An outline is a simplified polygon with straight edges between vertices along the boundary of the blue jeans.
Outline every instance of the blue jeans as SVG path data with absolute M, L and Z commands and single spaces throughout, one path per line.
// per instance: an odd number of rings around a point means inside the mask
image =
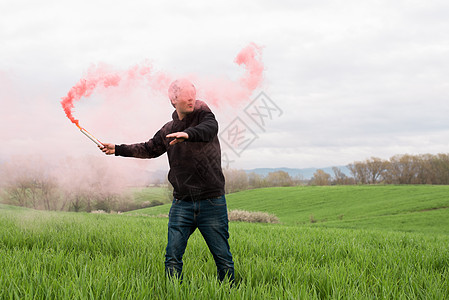
M 227 276 L 232 283 L 234 280 L 234 265 L 228 241 L 229 236 L 228 227 L 228 216 L 225 196 L 221 196 L 216 198 L 188 201 L 174 199 L 169 213 L 168 234 L 168 241 L 166 249 L 165 262 L 165 269 L 168 276 L 174 276 L 182 279 L 182 271 L 183 263 L 182 258 L 186 248 L 188 239 L 193 232 L 198 228 L 206 242 L 213 256 L 217 267 L 218 279 L 222 282 Z

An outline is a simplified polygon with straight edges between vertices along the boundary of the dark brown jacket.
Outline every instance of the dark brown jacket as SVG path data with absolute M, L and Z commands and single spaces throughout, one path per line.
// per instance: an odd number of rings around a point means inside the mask
M 116 145 L 115 155 L 119 156 L 143 158 L 155 158 L 167 152 L 169 161 L 170 168 L 168 179 L 174 188 L 173 194 L 176 199 L 195 199 L 199 200 L 216 197 L 223 195 L 225 180 L 222 172 L 221 163 L 221 153 L 219 141 L 217 136 L 218 128 L 218 124 L 214 115 L 209 108 L 204 102 L 196 100 L 194 111 L 182 119 L 184 120 L 179 120 L 176 110 L 172 115 L 173 120 L 165 124 L 149 141 L 142 143 L 127 145 Z M 183 131 L 189 134 L 189 140 L 169 146 L 169 142 L 173 139 L 165 138 L 168 134 Z

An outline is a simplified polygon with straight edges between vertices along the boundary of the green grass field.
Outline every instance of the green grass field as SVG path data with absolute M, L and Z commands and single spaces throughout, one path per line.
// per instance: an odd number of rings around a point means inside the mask
M 337 186 L 333 187 L 311 187 L 273 188 L 249 191 L 228 195 L 229 208 L 272 212 L 280 218 L 282 224 L 252 224 L 235 222 L 230 224 L 230 242 L 235 261 L 237 285 L 232 288 L 226 283 L 221 285 L 217 282 L 215 264 L 199 232 L 192 234 L 184 259 L 184 283 L 165 280 L 163 260 L 166 243 L 167 218 L 146 217 L 143 213 L 167 213 L 167 205 L 139 210 L 139 215 L 125 214 L 117 215 L 37 211 L 0 204 L 0 299 L 375 299 L 447 299 L 449 294 L 449 238 L 447 230 L 449 186 Z M 316 223 L 310 223 L 310 215 L 314 216 Z
M 131 191 L 133 198 L 135 202 L 140 204 L 146 202 L 158 202 L 165 203 L 170 202 L 171 197 L 170 193 L 168 189 L 164 187 L 152 187 L 148 188 L 132 188 Z
M 416 232 L 449 234 L 449 186 L 416 185 L 412 186 L 403 185 L 393 186 L 388 185 L 384 186 L 314 186 L 255 189 L 227 195 L 228 209 L 233 210 L 261 211 L 275 214 L 284 225 L 299 225 L 317 227 L 367 229 L 391 230 Z M 170 204 L 129 212 L 131 214 L 140 214 L 156 215 L 169 213 Z M 311 215 L 315 219 L 315 223 L 310 223 Z

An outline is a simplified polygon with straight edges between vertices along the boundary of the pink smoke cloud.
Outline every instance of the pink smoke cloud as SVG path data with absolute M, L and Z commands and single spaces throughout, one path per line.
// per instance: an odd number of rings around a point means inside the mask
M 108 89 L 120 89 L 119 93 L 125 96 L 132 88 L 144 86 L 156 93 L 160 93 L 166 95 L 169 84 L 176 78 L 165 72 L 155 71 L 153 65 L 147 61 L 131 67 L 127 70 L 115 70 L 109 66 L 103 65 L 99 65 L 90 67 L 85 75 L 71 88 L 66 96 L 62 98 L 61 104 L 66 115 L 70 120 L 73 123 L 81 129 L 78 119 L 74 117 L 73 111 L 75 107 L 75 102 L 79 101 L 84 98 L 88 98 L 94 94 L 108 94 Z M 251 43 L 238 53 L 234 61 L 238 65 L 244 67 L 244 74 L 237 80 L 230 80 L 223 77 L 219 78 L 205 78 L 195 74 L 188 76 L 196 85 L 200 94 L 206 102 L 216 107 L 221 108 L 231 105 L 231 107 L 249 99 L 254 90 L 260 86 L 263 80 L 263 76 L 264 66 L 262 60 L 262 48 L 254 43 Z
M 250 91 L 252 91 L 258 87 L 261 83 L 263 74 L 264 66 L 261 59 L 262 52 L 262 48 L 254 43 L 252 43 L 240 51 L 234 61 L 239 65 L 244 65 L 246 70 L 245 74 L 240 80 L 241 84 L 246 87 Z

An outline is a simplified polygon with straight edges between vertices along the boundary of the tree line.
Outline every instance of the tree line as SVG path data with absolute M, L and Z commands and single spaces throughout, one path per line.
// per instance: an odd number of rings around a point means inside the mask
M 376 157 L 372 157 L 363 161 L 356 161 L 347 165 L 350 174 L 343 172 L 339 167 L 332 167 L 332 175 L 320 169 L 315 172 L 310 180 L 305 180 L 301 178 L 292 178 L 287 172 L 281 171 L 272 172 L 265 176 L 254 173 L 247 173 L 243 170 L 228 169 L 224 171 L 226 179 L 226 193 L 229 193 L 254 188 L 305 185 L 344 185 L 367 184 L 424 184 L 449 185 L 449 154 L 440 153 L 435 155 L 431 154 L 409 155 L 411 154 L 395 155 L 388 159 L 383 159 Z
M 127 188 L 124 179 L 117 170 L 111 169 L 106 161 L 97 159 L 93 157 L 85 157 L 81 159 L 76 159 L 68 157 L 60 161 L 51 163 L 39 157 L 15 157 L 6 163 L 0 164 L 0 202 L 7 204 L 43 210 L 58 210 L 63 211 L 86 212 L 101 210 L 108 212 L 113 211 L 125 211 L 137 209 L 146 206 L 152 206 L 161 204 L 153 201 L 148 203 L 136 203 L 131 192 Z
M 254 172 L 248 173 L 246 171 L 237 169 L 224 169 L 223 171 L 226 181 L 225 190 L 226 194 L 240 191 L 250 189 L 269 187 L 279 187 L 294 186 L 303 183 L 302 179 L 298 177 L 291 177 L 287 172 L 283 171 L 278 171 L 267 173 L 269 174 L 265 176 L 261 175 Z
M 309 184 L 320 185 L 326 185 L 335 184 L 339 185 L 358 184 L 426 184 L 445 185 L 449 184 L 449 154 L 440 153 L 435 155 L 431 154 L 412 155 L 408 154 L 400 155 L 396 155 L 387 160 L 375 157 L 372 157 L 363 161 L 356 161 L 347 165 L 352 176 L 348 176 L 338 168 L 333 168 L 334 177 L 320 170 L 316 171 Z

